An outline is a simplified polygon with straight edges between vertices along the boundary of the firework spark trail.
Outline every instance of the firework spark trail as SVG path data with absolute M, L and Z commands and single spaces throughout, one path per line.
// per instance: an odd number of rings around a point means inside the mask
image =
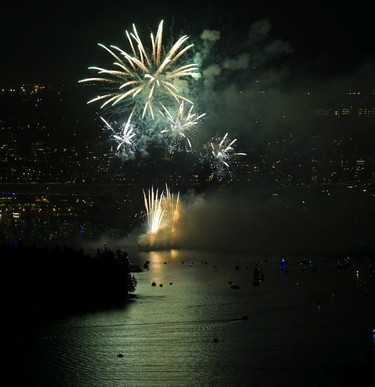
M 142 119 L 147 111 L 154 120 L 154 100 L 167 103 L 172 99 L 179 103 L 183 100 L 192 103 L 189 99 L 182 95 L 176 83 L 179 79 L 198 76 L 198 66 L 193 63 L 184 64 L 181 60 L 185 53 L 192 48 L 193 44 L 183 47 L 189 36 L 183 35 L 171 47 L 163 58 L 162 54 L 164 50 L 162 45 L 163 21 L 160 21 L 155 38 L 151 32 L 151 50 L 146 50 L 133 23 L 133 32 L 125 31 L 131 50 L 131 54 L 113 45 L 109 48 L 99 42 L 99 45 L 111 54 L 116 60 L 113 64 L 117 68 L 113 70 L 94 66 L 88 68 L 97 71 L 100 76 L 81 80 L 78 82 L 98 82 L 112 89 L 87 102 L 106 101 L 100 106 L 103 108 L 109 105 L 115 105 L 121 102 L 128 104 L 130 100 L 138 108 L 143 106 Z
M 188 150 L 192 148 L 191 142 L 188 136 L 188 132 L 200 122 L 202 118 L 206 113 L 201 114 L 193 113 L 194 105 L 191 105 L 188 111 L 186 113 L 185 108 L 184 101 L 182 101 L 179 106 L 177 112 L 167 108 L 162 104 L 163 111 L 160 109 L 160 114 L 164 117 L 167 123 L 167 127 L 160 132 L 165 135 L 170 140 L 169 149 L 172 154 L 175 150 L 179 150 L 183 147 L 180 147 L 180 140 L 184 141 L 187 145 Z

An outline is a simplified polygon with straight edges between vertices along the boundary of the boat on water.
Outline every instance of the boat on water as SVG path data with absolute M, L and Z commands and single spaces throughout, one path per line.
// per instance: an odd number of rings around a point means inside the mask
M 350 257 L 345 257 L 347 258 L 338 259 L 337 262 L 337 269 L 342 270 L 349 268 L 351 265 L 351 261 Z
M 260 267 L 258 266 L 257 265 L 254 269 L 253 276 L 254 281 L 259 282 L 265 281 L 264 280 L 264 274 Z
M 129 269 L 130 267 L 130 272 L 134 273 L 139 272 L 143 272 L 143 270 L 141 266 L 140 265 L 130 264 Z

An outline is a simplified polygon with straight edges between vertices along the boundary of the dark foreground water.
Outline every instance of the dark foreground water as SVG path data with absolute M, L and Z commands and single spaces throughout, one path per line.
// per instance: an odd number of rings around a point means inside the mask
M 281 257 L 250 257 L 243 254 L 214 253 L 185 251 L 164 252 L 130 253 L 133 262 L 142 264 L 149 259 L 149 269 L 135 275 L 138 281 L 135 299 L 121 308 L 75 316 L 41 324 L 31 333 L 26 334 L 28 322 L 27 315 L 19 331 L 11 336 L 12 348 L 7 355 L 10 360 L 8 386 L 54 387 L 59 386 L 95 387 L 140 386 L 359 386 L 373 385 L 373 371 L 375 364 L 375 340 L 372 332 L 375 327 L 375 280 L 369 261 L 353 262 L 349 268 L 338 270 L 336 260 L 321 258 L 302 264 L 302 257 L 290 258 L 285 268 L 280 265 Z M 253 285 L 253 270 L 256 263 L 261 265 L 266 279 L 258 286 Z M 237 283 L 240 288 L 232 289 L 230 283 Z

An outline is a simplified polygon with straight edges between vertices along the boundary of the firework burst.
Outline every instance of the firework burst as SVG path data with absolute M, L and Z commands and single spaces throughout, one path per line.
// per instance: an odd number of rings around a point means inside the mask
M 112 137 L 117 144 L 117 154 L 123 158 L 128 158 L 134 155 L 135 149 L 135 144 L 134 139 L 135 141 L 136 133 L 134 127 L 131 122 L 133 111 L 132 111 L 128 118 L 128 120 L 124 123 L 116 130 L 102 117 L 100 117 L 105 124 L 107 128 L 113 132 Z
M 146 49 L 139 36 L 136 28 L 133 23 L 133 32 L 125 31 L 131 49 L 129 53 L 114 45 L 109 48 L 99 43 L 100 47 L 104 48 L 115 60 L 114 65 L 116 69 L 107 69 L 93 66 L 88 68 L 98 72 L 98 77 L 82 79 L 78 82 L 93 82 L 103 84 L 105 93 L 87 102 L 104 101 L 101 108 L 124 103 L 128 108 L 130 103 L 138 109 L 142 109 L 142 119 L 147 114 L 154 120 L 154 102 L 168 104 L 171 100 L 179 103 L 183 100 L 192 103 L 189 99 L 182 95 L 179 85 L 179 80 L 198 76 L 198 68 L 196 64 L 184 62 L 183 58 L 187 51 L 192 48 L 193 44 L 184 46 L 189 36 L 182 36 L 167 50 L 162 46 L 163 20 L 159 24 L 155 37 L 151 32 L 151 49 Z
M 165 209 L 167 217 L 168 217 L 171 237 L 172 244 L 174 243 L 174 239 L 176 231 L 176 227 L 180 214 L 180 208 L 179 191 L 176 196 L 171 192 L 169 188 L 166 183 L 165 205 Z
M 188 111 L 185 110 L 184 100 L 183 102 L 182 100 L 176 112 L 169 109 L 162 105 L 163 110 L 159 112 L 165 120 L 168 125 L 161 132 L 167 138 L 169 152 L 172 153 L 177 150 L 190 150 L 192 147 L 191 142 L 188 136 L 191 131 L 201 120 L 205 113 L 201 114 L 193 113 L 194 104 L 190 106 Z
M 211 155 L 213 162 L 212 164 L 216 174 L 221 175 L 228 171 L 230 166 L 229 164 L 232 159 L 236 156 L 243 156 L 247 153 L 236 153 L 233 146 L 238 139 L 230 140 L 228 137 L 228 133 L 226 133 L 223 138 L 218 140 L 218 142 L 211 142 L 210 145 L 211 151 Z
M 149 237 L 150 244 L 153 245 L 155 241 L 155 234 L 159 231 L 164 214 L 165 210 L 163 206 L 164 200 L 164 194 L 162 191 L 159 196 L 159 190 L 154 191 L 153 187 L 149 189 L 147 194 L 143 190 L 145 208 L 146 212 L 146 232 Z
M 147 192 L 143 191 L 144 200 L 146 215 L 146 233 L 140 237 L 141 239 L 151 246 L 155 246 L 157 244 L 161 244 L 170 245 L 173 241 L 176 230 L 176 226 L 180 213 L 180 206 L 179 193 L 176 195 L 172 194 L 166 183 L 166 190 L 159 193 L 158 189 L 154 190 L 153 187 Z

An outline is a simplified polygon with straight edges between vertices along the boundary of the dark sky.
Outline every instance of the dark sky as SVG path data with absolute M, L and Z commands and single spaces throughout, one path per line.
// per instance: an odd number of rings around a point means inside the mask
M 205 0 L 180 2 L 176 1 L 124 1 L 67 0 L 58 2 L 38 0 L 34 1 L 7 2 L 2 7 L 1 18 L 2 54 L 0 63 L 1 83 L 28 82 L 56 82 L 73 83 L 88 75 L 87 66 L 100 65 L 105 55 L 96 43 L 116 44 L 125 49 L 129 48 L 124 33 L 135 23 L 142 38 L 148 42 L 150 31 L 155 32 L 160 19 L 164 19 L 166 36 L 170 31 L 178 37 L 182 34 L 188 34 L 194 44 L 204 29 L 220 30 L 229 56 L 237 54 L 244 48 L 242 42 L 246 38 L 250 25 L 266 19 L 270 26 L 269 34 L 272 38 L 289 44 L 288 58 L 295 74 L 327 77 L 354 72 L 364 63 L 374 59 L 375 51 L 373 39 L 374 29 L 375 2 L 370 0 L 336 1 L 315 0 L 311 1 L 272 1 L 236 2 L 232 1 L 210 2 Z

